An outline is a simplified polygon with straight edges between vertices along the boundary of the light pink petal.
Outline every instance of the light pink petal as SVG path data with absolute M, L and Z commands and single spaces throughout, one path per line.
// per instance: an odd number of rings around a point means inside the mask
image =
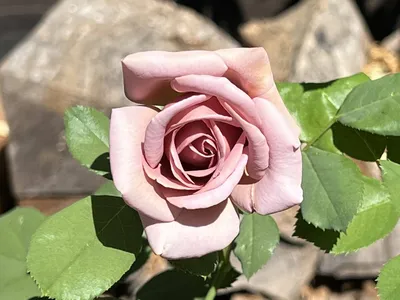
M 170 133 L 171 131 L 190 123 L 202 120 L 211 120 L 229 123 L 230 124 L 235 125 L 232 118 L 221 105 L 217 98 L 213 97 L 212 98 L 200 104 L 193 106 L 181 111 L 173 117 L 167 129 L 167 133 Z
M 223 61 L 216 53 L 207 51 L 190 51 L 176 52 L 154 51 L 142 52 L 129 55 L 122 60 L 122 65 L 125 94 L 130 100 L 148 104 L 155 104 L 164 105 L 172 100 L 176 97 L 176 93 L 170 87 L 169 82 L 176 77 L 192 74 L 205 74 L 215 76 L 223 76 L 227 69 L 227 67 Z
M 175 131 L 176 135 L 175 142 L 178 153 L 181 161 L 192 165 L 198 167 L 206 167 L 210 162 L 211 157 L 215 155 L 216 150 L 216 146 L 212 134 L 209 129 L 204 122 L 200 121 L 196 121 L 180 128 Z M 210 153 L 206 152 L 207 149 L 209 149 Z
M 187 126 L 182 127 L 179 131 L 176 136 L 176 141 L 175 141 L 178 153 L 182 152 L 183 149 L 187 147 L 194 141 L 198 139 L 203 137 L 204 138 L 212 140 L 213 138 L 210 131 L 207 126 L 203 122 L 199 121 L 195 122 L 193 122 Z
M 227 141 L 219 127 L 218 127 L 216 122 L 212 120 L 207 120 L 207 122 L 206 122 L 212 131 L 217 143 L 218 151 L 218 156 L 219 162 L 217 163 L 223 163 L 230 150 L 229 145 Z
M 221 170 L 218 170 L 218 176 L 214 177 L 214 176 L 208 181 L 206 185 L 199 190 L 196 194 L 201 194 L 204 192 L 215 189 L 222 185 L 233 172 L 236 168 L 242 156 L 244 144 L 246 140 L 245 134 L 243 134 L 239 139 L 236 144 L 230 152 L 227 158 L 224 163 L 219 166 L 222 166 Z
M 209 96 L 198 94 L 200 95 L 185 95 L 180 98 L 179 101 L 173 104 L 166 107 L 153 118 L 151 120 L 147 127 L 145 134 L 144 147 L 144 152 L 146 160 L 150 166 L 150 167 L 155 168 L 160 161 L 164 153 L 164 137 L 166 133 L 166 128 L 168 124 L 175 115 L 181 111 L 187 108 L 195 105 L 205 101 L 209 98 Z
M 175 144 L 175 139 L 177 131 L 175 131 L 165 137 L 165 141 L 167 152 L 167 157 L 169 161 L 171 169 L 172 172 L 176 179 L 186 186 L 194 188 L 198 187 L 186 172 L 182 165 L 181 161 L 177 152 Z
M 194 92 L 214 96 L 230 104 L 233 109 L 240 115 L 248 121 L 256 125 L 260 125 L 261 121 L 253 101 L 247 94 L 237 87 L 225 77 L 215 77 L 207 75 L 189 75 L 185 76 L 179 77 L 170 82 L 173 89 L 179 92 Z
M 278 91 L 274 82 L 271 67 L 268 56 L 264 48 L 259 47 L 257 48 L 247 48 L 225 49 L 215 51 L 224 61 L 229 68 L 225 75 L 226 77 L 239 86 L 252 98 L 259 97 L 266 99 L 274 104 L 289 122 L 295 134 L 299 136 L 300 130 L 293 118 L 288 111 Z
M 198 170 L 187 171 L 187 174 L 194 177 L 204 177 L 210 175 L 214 172 L 215 172 L 216 166 L 206 169 Z
M 267 139 L 270 151 L 270 155 L 269 166 L 264 177 L 255 184 L 239 184 L 232 193 L 231 198 L 237 206 L 247 211 L 255 211 L 260 214 L 269 214 L 284 210 L 302 202 L 302 198 L 301 179 L 302 175 L 302 164 L 299 140 L 294 135 L 292 130 L 282 115 L 273 104 L 261 98 L 255 98 L 254 100 L 259 111 L 260 115 L 265 122 L 263 123 L 262 130 Z
M 210 159 L 215 155 L 213 154 L 205 154 L 201 151 L 199 150 L 199 146 L 195 146 L 194 144 L 190 144 L 188 147 L 183 150 L 180 156 L 184 162 L 191 164 L 194 166 L 199 167 L 206 167 L 209 163 Z M 200 143 L 200 147 L 202 147 L 203 143 Z M 197 142 L 198 140 L 194 141 Z
M 167 221 L 173 221 L 180 210 L 169 203 L 159 195 L 156 189 L 158 184 L 145 176 L 142 163 L 143 158 L 142 145 L 144 138 L 146 125 L 158 113 L 150 108 L 142 106 L 133 106 L 116 109 L 113 109 L 111 118 L 110 131 L 110 156 L 111 168 L 114 182 L 117 188 L 121 193 L 126 203 L 140 212 L 158 220 Z
M 201 193 L 197 194 L 193 194 L 192 192 L 181 191 L 175 190 L 163 189 L 163 193 L 167 200 L 172 204 L 179 207 L 190 209 L 197 209 L 206 208 L 217 204 L 223 201 L 228 198 L 231 193 L 240 180 L 244 172 L 248 158 L 246 154 L 242 154 L 236 167 L 227 179 L 219 186 L 214 189 Z
M 171 171 L 171 174 L 164 174 L 163 171 L 166 168 L 163 168 L 162 163 L 158 165 L 155 169 L 151 168 L 143 158 L 143 164 L 144 170 L 147 176 L 163 186 L 167 188 L 177 189 L 182 190 L 197 190 L 198 188 L 199 187 L 188 186 L 183 184 L 179 181 L 174 178 Z
M 232 242 L 239 232 L 239 227 L 240 221 L 234 207 L 230 201 L 225 201 L 206 209 L 184 210 L 174 222 L 159 222 L 145 216 L 141 217 L 150 246 L 155 253 L 169 259 L 181 259 L 195 257 L 200 257 L 206 254 L 223 249 Z
M 215 122 L 218 127 L 222 133 L 230 149 L 232 149 L 238 140 L 241 135 L 242 135 L 243 131 L 240 127 L 236 127 L 226 123 L 220 122 Z
M 269 164 L 269 150 L 268 143 L 263 133 L 257 127 L 243 119 L 240 115 L 236 113 L 228 103 L 222 103 L 227 110 L 241 126 L 246 135 L 249 144 L 248 148 L 249 152 L 249 161 L 247 167 L 247 171 L 250 177 L 259 180 L 264 176 Z

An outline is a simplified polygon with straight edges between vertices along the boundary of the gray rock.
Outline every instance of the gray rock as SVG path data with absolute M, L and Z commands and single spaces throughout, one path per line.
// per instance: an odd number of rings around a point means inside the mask
M 332 276 L 338 279 L 372 278 L 375 278 L 384 264 L 391 258 L 400 254 L 400 222 L 391 233 L 385 238 L 368 247 L 347 255 L 340 255 L 336 256 L 324 253 L 317 271 L 318 275 L 328 276 Z
M 25 36 L 40 19 L 43 14 L 50 6 L 56 2 L 56 0 L 0 0 L 0 59 L 22 38 Z
M 213 24 L 189 9 L 182 8 L 172 3 L 152 0 L 124 0 L 118 1 L 96 0 L 63 0 L 58 3 L 28 37 L 4 61 L 0 70 L 0 88 L 3 96 L 5 110 L 11 131 L 8 155 L 10 162 L 13 189 L 18 198 L 61 195 L 74 195 L 91 193 L 103 181 L 77 164 L 68 153 L 63 136 L 63 112 L 67 107 L 78 104 L 94 106 L 107 111 L 112 107 L 129 105 L 123 94 L 120 60 L 129 53 L 147 50 L 165 50 L 174 51 L 196 49 L 212 50 L 238 46 L 237 42 L 223 33 Z
M 382 41 L 382 46 L 391 51 L 399 56 L 400 56 L 400 28 L 398 29 L 388 36 Z
M 274 18 L 252 21 L 243 25 L 240 31 L 243 39 L 251 45 L 264 47 L 269 55 L 276 80 L 302 81 L 317 82 L 326 81 L 360 72 L 366 61 L 366 55 L 369 45 L 370 37 L 366 26 L 355 4 L 350 0 L 337 1 L 333 0 L 304 0 Z
M 289 300 L 300 299 L 301 289 L 310 282 L 314 275 L 320 252 L 317 248 L 309 244 L 301 246 L 294 246 L 281 242 L 270 259 L 267 264 L 248 280 L 242 275 L 233 283 L 231 288 L 225 289 L 221 293 L 244 290 L 254 293 L 259 293 L 271 299 Z M 240 263 L 236 257 L 232 254 L 231 262 L 235 269 L 241 271 Z
M 258 19 L 267 17 L 271 17 L 275 16 L 290 6 L 294 1 L 292 0 L 282 0 L 278 1 L 274 0 L 238 0 L 237 2 L 242 12 L 244 20 Z

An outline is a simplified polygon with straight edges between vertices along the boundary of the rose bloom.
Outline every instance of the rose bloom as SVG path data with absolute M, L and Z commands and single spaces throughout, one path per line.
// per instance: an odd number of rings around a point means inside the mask
M 157 51 L 137 53 L 127 56 L 122 62 L 125 93 L 130 100 L 144 104 L 114 109 L 111 117 L 110 140 L 110 156 L 113 181 L 127 204 L 139 212 L 150 245 L 155 253 L 170 259 L 197 257 L 222 249 L 231 243 L 238 234 L 240 221 L 238 211 L 254 212 L 264 215 L 284 210 L 302 201 L 299 129 L 285 107 L 274 82 L 267 54 L 263 48 L 239 48 L 214 51 L 161 52 Z M 161 111 L 153 105 L 165 105 Z

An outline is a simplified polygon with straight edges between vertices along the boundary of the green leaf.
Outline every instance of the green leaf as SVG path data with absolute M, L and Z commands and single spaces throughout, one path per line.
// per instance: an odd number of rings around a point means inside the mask
M 384 185 L 380 181 L 368 177 L 364 177 L 364 192 L 362 204 L 354 218 L 349 225 L 345 233 L 342 232 L 336 244 L 330 253 L 337 254 L 348 253 L 370 245 L 379 239 L 383 238 L 391 232 L 397 223 L 398 218 L 398 214 L 391 201 L 390 196 Z
M 303 152 L 303 180 L 302 184 L 303 190 L 303 201 L 301 205 L 302 214 L 305 220 L 317 227 L 324 229 L 332 229 L 338 231 L 345 231 L 356 212 L 362 198 L 362 176 L 357 166 L 349 159 L 344 156 L 324 151 L 312 147 Z
M 45 216 L 38 211 L 31 208 L 16 208 L 0 217 L 0 299 L 25 300 L 35 296 L 40 296 L 40 291 L 31 277 L 27 274 L 26 259 L 28 248 L 32 235 L 39 226 L 45 220 Z
M 398 214 L 400 217 L 400 165 L 389 161 L 383 161 L 383 159 L 380 163 L 383 175 L 383 180 L 384 184 L 389 192 L 392 203 Z
M 361 83 L 370 80 L 365 74 L 360 73 L 352 76 L 324 83 L 280 83 L 277 85 L 280 93 L 289 111 L 294 117 L 301 128 L 301 134 L 300 139 L 304 142 L 310 143 L 317 140 L 334 123 L 337 112 L 348 94 L 353 88 Z
M 240 260 L 244 275 L 249 279 L 254 274 L 263 266 L 265 265 L 272 255 L 274 250 L 278 244 L 280 239 L 278 227 L 272 217 L 268 216 L 262 216 L 254 213 L 243 216 L 240 227 L 240 232 L 235 241 L 236 245 L 234 253 L 239 260 Z
M 400 111 L 400 73 L 388 75 L 380 79 L 364 83 L 355 88 L 346 98 L 338 113 L 338 117 L 341 123 L 351 127 L 381 135 L 389 135 L 400 136 L 400 123 L 399 119 Z
M 138 214 L 132 209 L 125 205 L 123 199 L 119 197 L 119 193 L 110 181 L 105 185 L 94 195 L 81 200 L 48 218 L 33 235 L 27 259 L 28 269 L 40 288 L 43 295 L 58 299 L 92 299 L 111 287 L 131 266 L 140 250 L 142 245 L 142 235 L 143 229 Z
M 86 167 L 100 175 L 110 175 L 109 152 L 109 119 L 103 114 L 93 108 L 80 106 L 76 106 L 68 109 L 64 116 L 66 141 L 68 145 L 69 150 L 73 157 Z
M 359 160 L 366 161 L 375 161 L 380 159 L 385 150 L 386 146 L 386 137 L 359 130 L 354 128 L 348 127 L 339 123 L 335 123 L 332 127 L 333 142 L 334 146 L 342 152 L 350 156 Z
M 387 137 L 387 158 L 392 161 L 398 163 L 400 163 L 400 137 L 396 137 L 390 136 L 391 137 Z
M 293 235 L 306 240 L 314 244 L 314 245 L 327 252 L 329 252 L 333 247 L 335 245 L 340 233 L 336 231 L 330 229 L 324 230 L 313 225 L 305 221 L 302 216 L 301 211 L 299 211 L 296 217 L 297 219 L 295 226 L 295 230 Z
M 203 276 L 207 276 L 214 272 L 218 265 L 219 260 L 218 256 L 218 252 L 213 252 L 199 258 L 195 258 L 178 260 L 170 260 L 170 263 L 176 268 L 182 271 L 195 275 Z
M 342 154 L 342 153 L 335 145 L 334 141 L 334 137 L 332 128 L 336 123 L 328 130 L 317 140 L 312 144 L 312 146 L 321 150 L 322 150 L 338 154 Z
M 380 274 L 377 280 L 377 287 L 379 296 L 381 300 L 398 300 L 400 293 L 400 256 L 397 256 L 388 261 L 383 267 L 380 272 Z
M 164 299 L 185 300 L 194 299 L 198 297 L 203 297 L 207 291 L 206 282 L 202 277 L 190 275 L 186 273 L 175 270 L 171 270 L 162 273 L 154 277 L 138 290 L 137 295 L 137 300 L 155 300 Z

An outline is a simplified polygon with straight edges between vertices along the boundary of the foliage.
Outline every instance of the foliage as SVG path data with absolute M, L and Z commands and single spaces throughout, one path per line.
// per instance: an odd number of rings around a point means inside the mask
M 256 214 L 248 214 L 243 217 L 240 228 L 240 232 L 235 241 L 236 245 L 234 253 L 240 261 L 241 263 L 244 275 L 249 279 L 254 274 L 267 262 L 272 255 L 275 248 L 279 242 L 279 230 L 273 218 L 269 216 L 263 216 Z
M 397 223 L 400 216 L 400 131 L 400 73 L 372 81 L 363 73 L 325 83 L 279 83 L 278 88 L 286 105 L 300 126 L 303 158 L 303 183 L 304 199 L 298 212 L 294 235 L 306 239 L 325 251 L 334 254 L 349 253 L 369 245 L 389 234 Z M 96 193 L 79 201 L 45 220 L 41 213 L 28 209 L 18 209 L 0 218 L 0 299 L 25 299 L 36 296 L 48 296 L 59 300 L 80 299 L 92 299 L 100 295 L 121 279 L 144 265 L 149 253 L 138 213 L 126 205 L 111 180 Z M 234 243 L 223 250 L 200 258 L 170 261 L 172 269 L 158 275 L 141 287 L 137 295 L 137 299 L 214 299 L 217 289 L 229 286 L 240 274 L 230 266 L 231 249 L 240 261 L 243 273 L 248 279 L 267 263 L 279 242 L 279 230 L 272 217 L 253 214 L 243 214 L 239 234 Z M 81 164 L 102 176 L 111 179 L 109 160 L 109 121 L 106 116 L 92 108 L 78 106 L 69 109 L 65 115 L 66 137 L 70 152 Z M 400 261 L 398 256 L 385 265 L 377 282 L 381 300 L 395 299 L 400 281 Z M 382 181 L 365 176 L 354 162 L 355 158 L 382 170 Z M 34 280 L 27 273 L 27 269 Z
M 0 299 L 25 300 L 36 296 L 40 296 L 40 292 L 38 288 L 27 272 L 26 263 L 26 257 L 31 237 L 35 231 L 45 219 L 45 216 L 33 209 L 29 208 L 17 208 L 0 217 Z

